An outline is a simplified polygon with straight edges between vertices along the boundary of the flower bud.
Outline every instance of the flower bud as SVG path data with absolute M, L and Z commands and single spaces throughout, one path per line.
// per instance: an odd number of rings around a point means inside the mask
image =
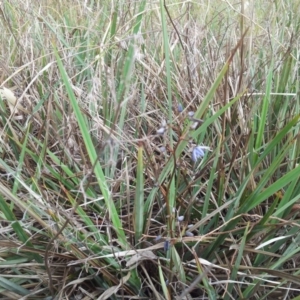
M 186 231 L 185 234 L 187 237 L 193 237 L 194 235 L 192 232 Z
M 178 216 L 177 219 L 180 223 L 181 222 L 184 220 L 184 216 Z
M 158 135 L 163 135 L 165 131 L 165 127 L 162 127 L 158 129 L 157 132 Z
M 183 110 L 183 106 L 180 104 L 178 104 L 177 109 L 180 114 Z

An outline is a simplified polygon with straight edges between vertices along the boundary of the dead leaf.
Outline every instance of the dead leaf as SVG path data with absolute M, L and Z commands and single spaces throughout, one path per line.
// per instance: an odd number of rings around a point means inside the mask
M 122 285 L 126 283 L 130 277 L 131 273 L 129 271 L 128 274 L 121 279 L 119 284 L 115 286 L 113 286 L 107 289 L 101 296 L 96 299 L 98 300 L 105 300 L 107 299 L 118 291 Z
M 146 250 L 147 251 L 139 252 L 134 255 L 127 261 L 126 266 L 127 267 L 129 267 L 141 261 L 146 260 L 152 259 L 156 259 L 157 257 L 152 251 Z
M 14 113 L 18 113 L 18 109 L 14 107 L 17 106 L 18 108 L 17 99 L 14 94 L 11 90 L 4 87 L 0 90 L 0 92 L 1 98 L 7 100 L 7 103 L 9 107 L 12 114 Z

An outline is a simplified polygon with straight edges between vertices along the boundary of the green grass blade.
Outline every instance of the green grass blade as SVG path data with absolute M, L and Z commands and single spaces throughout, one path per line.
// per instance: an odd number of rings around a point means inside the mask
M 164 273 L 163 275 L 161 264 L 159 259 L 158 261 L 158 265 L 159 275 L 161 285 L 163 292 L 164 295 L 166 300 L 171 300 L 171 299 L 168 289 L 166 285 L 166 281 L 164 277 Z
M 231 280 L 237 280 L 237 274 L 240 268 L 242 261 L 247 238 L 249 227 L 249 222 L 248 222 L 242 239 L 240 244 L 238 248 L 238 252 L 237 257 L 235 261 L 235 263 L 231 272 L 230 279 Z M 227 289 L 226 295 L 224 299 L 224 300 L 228 300 L 231 299 L 231 296 L 233 288 L 233 283 L 229 283 Z
M 127 243 L 125 234 L 122 228 L 122 225 L 120 220 L 115 206 L 113 201 L 111 201 L 111 195 L 104 174 L 100 165 L 96 151 L 90 136 L 90 134 L 86 124 L 86 120 L 82 114 L 78 104 L 74 93 L 69 82 L 67 74 L 59 56 L 56 50 L 55 52 L 59 69 L 69 97 L 71 103 L 82 134 L 87 151 L 89 155 L 90 161 L 93 166 L 95 166 L 94 171 L 100 188 L 106 204 L 113 225 L 118 237 L 120 243 L 122 247 L 127 248 Z
M 17 220 L 15 216 L 6 202 L 0 194 L 0 209 L 3 213 L 5 215 L 6 219 L 12 223 L 11 225 L 14 230 L 16 233 L 20 241 L 25 245 L 33 248 L 33 246 L 29 239 L 28 235 L 26 233 L 23 229 L 21 225 Z M 43 262 L 42 258 L 38 255 L 34 253 L 28 253 L 28 255 L 31 259 L 35 259 L 37 262 L 41 263 Z
M 266 124 L 267 120 L 269 106 L 270 100 L 270 96 L 272 84 L 273 74 L 273 64 L 271 64 L 271 65 L 267 79 L 266 86 L 266 91 L 263 100 L 262 108 L 258 127 L 257 136 L 255 144 L 255 147 L 256 151 L 260 151 L 259 150 L 262 146 L 263 138 Z M 254 161 L 256 162 L 257 158 L 258 155 L 256 153 Z
M 1 287 L 8 291 L 11 291 L 21 296 L 25 296 L 31 293 L 30 292 L 30 291 L 23 288 L 23 287 L 16 283 L 11 280 L 7 280 L 7 279 L 1 276 L 0 277 L 0 287 Z
M 135 239 L 135 243 L 137 244 L 143 233 L 144 219 L 144 174 L 143 153 L 143 147 L 141 144 L 138 148 L 137 174 L 136 179 L 136 191 L 134 205 L 134 223 Z

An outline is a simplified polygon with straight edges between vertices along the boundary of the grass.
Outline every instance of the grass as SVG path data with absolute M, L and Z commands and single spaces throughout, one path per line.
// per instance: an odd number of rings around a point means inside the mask
M 3 1 L 1 8 L 1 34 L 0 167 L 0 295 L 5 299 L 300 299 L 299 262 L 300 221 L 298 212 L 300 200 L 299 87 L 299 4 L 295 1 L 277 1 L 262 3 L 223 1 L 178 2 L 174 1 L 12 1 Z

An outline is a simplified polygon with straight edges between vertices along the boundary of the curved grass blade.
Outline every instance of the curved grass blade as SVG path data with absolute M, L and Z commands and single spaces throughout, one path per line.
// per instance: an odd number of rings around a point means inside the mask
M 70 100 L 72 106 L 86 147 L 91 163 L 94 167 L 94 171 L 100 188 L 103 196 L 111 219 L 119 241 L 123 248 L 127 248 L 128 245 L 126 239 L 119 216 L 113 201 L 112 201 L 110 192 L 102 169 L 94 146 L 84 117 L 82 114 L 74 93 L 70 84 L 68 78 L 66 71 L 58 54 L 55 48 L 55 53 L 57 60 L 58 66 Z
M 9 207 L 6 202 L 0 194 L 0 209 L 3 213 L 8 221 L 11 221 L 11 225 L 18 237 L 24 244 L 25 245 L 29 247 L 33 247 L 32 243 L 29 240 L 29 238 L 25 231 L 24 231 L 22 227 Z M 37 254 L 33 253 L 28 253 L 28 255 L 31 259 L 35 259 L 37 262 L 42 263 L 43 261 L 41 257 Z
M 237 275 L 242 261 L 244 250 L 245 247 L 250 223 L 248 222 L 247 226 L 246 226 L 244 235 L 238 249 L 238 253 L 237 258 L 233 267 L 230 278 L 232 281 L 236 280 Z M 224 299 L 227 300 L 231 299 L 231 296 L 229 296 L 231 293 L 233 289 L 234 285 L 233 283 L 229 283 L 228 288 L 227 286 L 227 291 L 226 295 Z
M 159 276 L 161 284 L 161 285 L 165 298 L 165 299 L 170 300 L 171 300 L 171 297 L 168 290 L 164 276 L 164 273 L 163 275 L 161 264 L 159 259 L 158 262 Z
M 19 295 L 25 296 L 29 294 L 30 292 L 11 280 L 7 280 L 7 279 L 0 276 L 0 287 L 1 287 L 8 291 L 11 291 L 18 294 Z

